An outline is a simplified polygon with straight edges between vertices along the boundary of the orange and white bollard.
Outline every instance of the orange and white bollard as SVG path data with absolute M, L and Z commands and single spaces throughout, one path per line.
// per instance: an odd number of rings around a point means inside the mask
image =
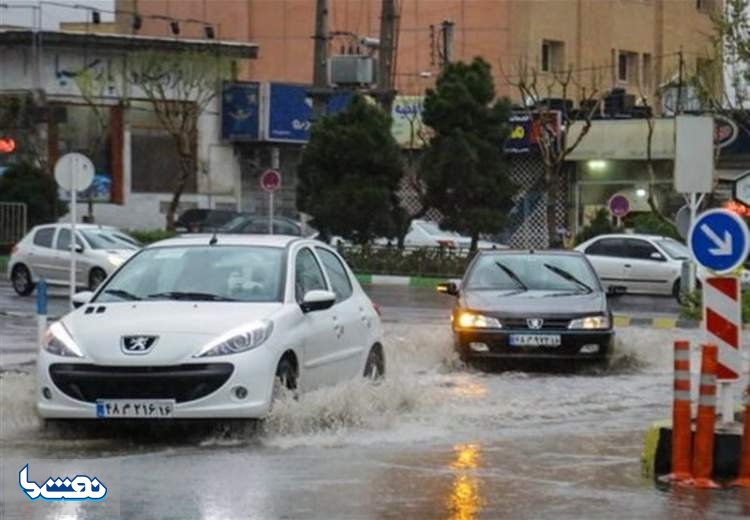
M 672 449 L 671 456 L 671 472 L 665 479 L 672 481 L 684 481 L 692 478 L 691 465 L 692 441 L 690 379 L 690 346 L 688 341 L 674 341 L 674 374 L 672 430 L 671 445 Z
M 732 481 L 731 485 L 737 487 L 750 488 L 750 386 L 745 392 L 745 402 L 744 423 L 740 463 L 738 478 Z
M 684 482 L 696 488 L 712 489 L 721 487 L 712 479 L 713 467 L 713 456 L 715 440 L 714 436 L 715 432 L 717 391 L 718 353 L 717 345 L 705 344 L 702 347 L 702 357 L 700 387 L 697 416 L 697 424 L 694 442 L 692 471 L 694 479 Z

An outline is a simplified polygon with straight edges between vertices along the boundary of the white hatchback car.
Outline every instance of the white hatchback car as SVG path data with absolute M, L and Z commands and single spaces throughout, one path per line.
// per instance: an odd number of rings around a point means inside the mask
M 671 238 L 644 234 L 611 234 L 598 236 L 579 245 L 575 249 L 585 253 L 599 276 L 605 288 L 622 287 L 629 293 L 660 294 L 679 296 L 683 262 L 690 258 L 689 250 L 685 245 Z
M 8 276 L 16 293 L 23 296 L 30 294 L 41 277 L 49 284 L 58 285 L 69 285 L 71 224 L 49 224 L 35 227 L 20 241 L 13 248 L 8 266 Z M 91 224 L 77 224 L 76 229 L 76 279 L 78 287 L 86 287 L 93 290 L 117 268 L 142 246 L 137 240 L 116 228 Z
M 380 315 L 340 256 L 333 249 L 317 241 L 292 237 L 252 235 L 194 235 L 170 239 L 148 246 L 135 255 L 94 293 L 79 293 L 75 299 L 80 307 L 49 327 L 38 361 L 38 411 L 43 418 L 83 419 L 98 418 L 262 418 L 269 412 L 275 389 L 285 388 L 306 391 L 363 375 L 374 379 L 384 375 L 385 366 Z

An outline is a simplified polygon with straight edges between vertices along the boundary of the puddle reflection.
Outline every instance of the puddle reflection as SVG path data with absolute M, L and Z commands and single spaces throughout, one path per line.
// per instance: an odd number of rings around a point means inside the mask
M 476 444 L 459 444 L 454 447 L 455 459 L 450 466 L 455 473 L 448 502 L 451 520 L 471 520 L 476 518 L 482 507 L 482 500 L 480 492 L 480 483 L 475 473 L 480 463 L 480 446 Z

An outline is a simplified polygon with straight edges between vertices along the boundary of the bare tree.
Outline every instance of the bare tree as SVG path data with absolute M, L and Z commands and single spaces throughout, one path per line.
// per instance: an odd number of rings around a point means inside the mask
M 109 136 L 109 113 L 110 105 L 104 103 L 107 96 L 122 99 L 123 93 L 117 88 L 115 79 L 116 73 L 111 67 L 112 63 L 107 63 L 105 67 L 100 68 L 94 67 L 87 67 L 77 73 L 72 77 L 80 92 L 81 97 L 88 107 L 93 120 L 94 126 L 87 148 L 83 151 L 90 157 L 96 157 Z M 89 194 L 87 200 L 88 218 L 93 222 L 93 191 L 89 189 Z
M 129 63 L 129 77 L 134 87 L 139 88 L 151 104 L 159 121 L 175 142 L 179 160 L 177 177 L 174 181 L 172 196 L 166 217 L 166 229 L 173 229 L 175 218 L 183 192 L 191 176 L 195 175 L 197 167 L 198 122 L 200 117 L 214 101 L 219 91 L 222 80 L 229 79 L 231 69 L 229 60 L 217 54 L 205 52 L 162 53 L 156 52 L 146 52 L 133 57 Z
M 532 127 L 536 125 L 538 129 L 536 137 L 537 144 L 544 166 L 543 190 L 546 196 L 546 218 L 549 244 L 557 242 L 558 226 L 556 206 L 561 177 L 564 172 L 565 160 L 579 145 L 591 129 L 593 119 L 600 107 L 603 92 L 598 88 L 596 75 L 592 73 L 592 83 L 587 89 L 576 80 L 573 68 L 541 74 L 523 58 L 517 65 L 517 73 L 512 76 L 505 74 L 501 64 L 500 68 L 508 84 L 517 90 L 520 95 L 525 110 L 532 123 Z M 579 103 L 579 110 L 570 110 L 569 105 L 571 95 L 577 95 Z M 550 101 L 554 98 L 562 99 L 562 105 L 558 108 Z M 577 126 L 581 131 L 575 132 Z

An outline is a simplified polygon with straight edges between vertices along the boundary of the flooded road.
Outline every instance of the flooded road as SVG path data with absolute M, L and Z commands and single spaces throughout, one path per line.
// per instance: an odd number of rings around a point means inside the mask
M 283 401 L 257 432 L 213 430 L 194 435 L 165 430 L 113 435 L 88 430 L 84 435 L 43 431 L 32 410 L 33 376 L 23 368 L 2 374 L 0 381 L 1 404 L 0 448 L 7 475 L 19 471 L 14 466 L 33 459 L 70 458 L 103 462 L 119 471 L 119 511 L 109 516 L 100 514 L 97 503 L 13 503 L 4 510 L 6 518 L 217 518 L 453 518 L 747 518 L 750 514 L 750 493 L 729 490 L 706 492 L 659 490 L 639 472 L 643 435 L 650 422 L 670 415 L 672 332 L 633 328 L 619 330 L 614 364 L 606 371 L 572 374 L 483 373 L 461 366 L 452 351 L 447 327 L 412 323 L 387 324 L 388 378 L 376 386 L 360 380 Z

